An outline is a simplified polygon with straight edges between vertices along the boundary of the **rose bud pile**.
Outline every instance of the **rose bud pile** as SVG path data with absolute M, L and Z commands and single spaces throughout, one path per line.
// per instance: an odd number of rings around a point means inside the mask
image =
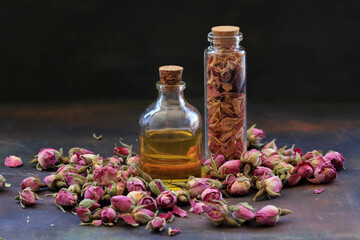
M 227 206 L 226 197 L 231 196 L 237 197 L 249 194 L 254 190 L 258 192 L 254 196 L 254 202 L 263 195 L 269 198 L 280 196 L 280 191 L 286 187 L 295 185 L 301 182 L 317 183 L 331 183 L 337 178 L 338 170 L 344 169 L 344 158 L 342 154 L 331 150 L 323 156 L 322 151 L 313 150 L 304 154 L 299 148 L 285 146 L 280 149 L 276 144 L 275 139 L 265 144 L 261 142 L 265 135 L 263 131 L 252 126 L 248 131 L 248 150 L 235 159 L 231 159 L 219 153 L 213 155 L 208 159 L 204 159 L 201 178 L 190 176 L 186 182 L 176 182 L 171 184 L 179 187 L 174 191 L 159 179 L 152 179 L 150 175 L 142 171 L 139 166 L 140 157 L 132 152 L 132 146 L 126 145 L 120 140 L 121 146 L 115 146 L 113 150 L 114 156 L 104 157 L 86 149 L 77 147 L 70 149 L 67 156 L 63 155 L 62 148 L 58 151 L 52 148 L 42 148 L 31 162 L 37 163 L 36 170 L 57 170 L 45 177 L 42 183 L 38 177 L 34 175 L 23 180 L 21 187 L 22 191 L 17 198 L 23 207 L 34 204 L 38 198 L 35 192 L 47 187 L 56 193 L 50 195 L 55 198 L 55 203 L 63 212 L 70 211 L 77 215 L 82 225 L 105 226 L 114 226 L 119 220 L 134 227 L 142 225 L 154 232 L 160 232 L 177 217 L 186 218 L 188 213 L 179 206 L 190 205 L 190 213 L 205 215 L 215 226 L 224 225 L 238 227 L 245 222 L 253 222 L 265 225 L 272 226 L 276 224 L 281 216 L 291 213 L 291 210 L 283 209 L 270 205 L 264 207 L 257 211 L 247 203 L 241 203 L 231 206 Z M 177 234 L 180 229 L 168 227 L 167 231 L 170 236 Z M 5 179 L 0 174 L 0 189 L 5 183 Z

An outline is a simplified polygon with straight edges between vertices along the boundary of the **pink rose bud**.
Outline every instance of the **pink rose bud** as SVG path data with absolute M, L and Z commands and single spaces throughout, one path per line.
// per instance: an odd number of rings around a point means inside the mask
M 138 155 L 136 156 L 131 157 L 127 160 L 126 164 L 128 165 L 132 164 L 136 164 L 139 163 L 140 159 L 140 156 Z
M 135 205 L 137 205 L 141 200 L 143 198 L 147 196 L 150 196 L 150 193 L 145 191 L 133 191 L 131 192 L 130 192 L 126 195 L 129 197 L 133 200 Z
M 42 184 L 39 178 L 40 177 L 35 176 L 33 177 L 29 177 L 23 180 L 21 184 L 21 189 L 24 190 L 25 188 L 29 188 L 33 191 L 36 192 L 40 190 L 40 188 L 46 186 L 45 184 Z
M 144 224 L 148 222 L 154 218 L 154 212 L 145 208 L 137 207 L 132 211 L 132 212 L 134 220 L 138 223 L 140 224 Z
M 322 153 L 316 150 L 313 150 L 313 151 L 305 153 L 302 157 L 303 160 L 310 160 L 310 161 L 315 158 L 317 157 L 315 156 L 321 156 L 322 154 Z
M 215 187 L 210 187 L 203 191 L 201 198 L 203 202 L 207 202 L 217 204 L 218 202 L 223 200 L 222 193 Z
M 243 203 L 236 204 L 238 205 L 229 206 L 229 211 L 230 209 L 233 213 L 233 216 L 238 222 L 242 224 L 243 222 L 251 220 L 255 218 L 255 212 L 254 208 L 249 205 L 248 203 L 244 202 Z
M 214 156 L 213 154 L 213 159 L 216 166 L 218 168 L 225 163 L 226 160 L 224 155 L 220 154 L 215 154 Z M 212 166 L 211 159 L 207 159 L 206 161 L 205 159 L 204 165 L 211 166 Z
M 175 193 L 177 197 L 177 200 L 178 204 L 188 204 L 190 201 L 190 195 L 188 191 L 183 189 L 181 189 L 175 192 Z
M 271 226 L 275 225 L 278 221 L 280 216 L 286 215 L 292 213 L 292 211 L 291 210 L 283 209 L 278 208 L 272 205 L 267 205 L 259 210 L 256 214 L 255 217 L 255 221 L 260 224 L 265 225 Z
M 222 175 L 234 174 L 235 175 L 240 172 L 241 164 L 241 160 L 231 160 L 224 163 L 224 164 L 220 166 L 219 171 Z
M 113 196 L 110 201 L 112 206 L 119 212 L 122 213 L 130 213 L 134 207 L 134 204 L 131 198 L 126 196 L 121 195 L 119 196 Z
M 208 188 L 211 184 L 211 182 L 207 181 L 209 179 L 203 178 L 196 178 L 191 176 L 190 178 L 189 176 L 187 187 L 191 198 L 197 197 L 195 198 L 200 198 L 203 191 Z
M 273 140 L 265 145 L 262 149 L 262 151 L 266 149 L 272 149 L 276 151 L 278 150 L 278 148 L 275 143 L 275 139 L 273 139 Z
M 168 187 L 159 179 L 155 179 L 149 183 L 149 187 L 150 189 L 153 194 L 157 195 L 161 194 L 161 192 L 165 191 L 169 191 Z
M 91 212 L 88 208 L 81 206 L 77 208 L 76 209 L 76 214 L 81 222 L 87 223 L 88 222 L 91 220 Z
M 309 160 L 314 168 L 315 169 L 318 167 L 316 166 L 322 165 L 326 163 L 328 163 L 330 162 L 321 155 L 318 155 L 313 158 Z
M 123 181 L 119 181 L 121 182 L 117 182 L 115 183 L 116 189 L 116 191 L 114 195 L 122 195 L 124 192 L 126 187 L 126 183 Z M 112 184 L 108 186 L 108 190 L 110 191 L 112 187 Z
M 53 174 L 51 175 L 49 175 L 44 178 L 44 182 L 48 187 L 51 190 L 56 191 L 64 187 L 67 187 L 67 185 L 64 181 L 63 177 L 59 175 Z
M 117 176 L 117 170 L 111 167 L 107 166 L 102 168 L 94 174 L 94 180 L 98 183 L 103 186 L 107 186 L 112 183 L 110 182 L 112 181 L 116 182 Z
M 65 174 L 64 178 L 68 186 L 70 186 L 76 184 L 80 186 L 82 186 L 87 181 L 86 177 L 83 176 L 79 174 L 75 173 L 68 173 L 66 174 Z
M 66 190 L 61 190 L 57 193 L 55 201 L 57 205 L 60 205 L 62 207 L 74 207 L 77 202 L 77 198 L 70 192 Z
M 249 142 L 253 145 L 259 144 L 262 138 L 263 139 L 265 136 L 265 134 L 263 130 L 253 127 L 252 128 L 249 134 L 248 135 Z
M 145 184 L 140 178 L 136 177 L 131 177 L 127 180 L 126 185 L 126 187 L 128 191 L 128 192 L 137 191 L 142 191 L 146 190 L 146 186 Z
M 6 157 L 6 158 L 4 162 L 4 165 L 7 167 L 11 167 L 15 168 L 20 166 L 22 165 L 22 161 L 21 158 L 11 155 L 12 156 Z
M 324 163 L 326 164 L 322 164 L 318 165 L 314 172 L 314 178 L 310 179 L 309 177 L 307 180 L 313 183 L 317 183 L 315 184 L 322 183 L 330 183 L 334 181 L 337 177 L 337 172 L 333 165 L 330 163 Z
M 243 163 L 247 163 L 253 166 L 257 166 L 261 164 L 261 160 L 260 155 L 261 157 L 261 152 L 255 149 L 252 149 L 244 153 L 241 157 L 242 164 Z
M 292 174 L 291 174 L 287 182 L 288 187 L 289 186 L 293 186 L 299 183 L 299 182 L 302 178 L 300 174 L 294 173 Z
M 46 169 L 51 168 L 60 163 L 61 157 L 61 153 L 58 151 L 54 149 L 50 148 L 44 148 L 43 150 L 42 148 L 38 154 L 38 164 L 37 169 Z
M 115 210 L 113 208 L 105 206 L 101 212 L 100 213 L 100 217 L 101 219 L 103 224 L 108 225 L 113 225 L 113 222 L 117 219 L 117 215 Z
M 238 178 L 237 178 L 230 182 L 227 186 L 227 190 L 231 195 L 238 196 L 242 196 L 248 194 L 249 190 L 250 190 L 251 184 L 249 178 L 243 176 Z
M 273 176 L 269 178 L 262 178 L 260 182 L 259 180 L 256 182 L 256 186 L 259 190 L 255 196 L 253 200 L 254 202 L 260 196 L 266 193 L 268 197 L 275 196 L 280 196 L 280 194 L 279 194 L 282 187 L 282 183 L 281 179 L 277 176 Z
M 272 174 L 272 169 L 271 169 L 267 167 L 257 166 L 255 169 L 253 174 L 255 175 L 253 176 L 259 177 L 261 178 L 265 173 L 265 175 Z
M 165 191 L 158 195 L 156 199 L 156 200 L 159 207 L 164 208 L 172 208 L 175 204 L 176 206 L 177 201 L 177 197 L 176 196 L 173 192 L 169 191 Z
M 111 157 L 107 160 L 109 160 L 109 164 L 113 164 L 112 165 L 117 167 L 121 167 L 122 163 L 122 158 L 120 157 Z
M 314 168 L 310 161 L 305 160 L 301 160 L 296 166 L 294 170 L 294 172 L 300 175 L 302 179 L 306 178 L 310 178 L 313 174 Z
M 157 209 L 157 204 L 154 198 L 153 198 L 149 196 L 142 198 L 139 203 L 140 206 L 144 206 L 143 208 L 153 211 L 156 211 Z
M 130 151 L 131 150 L 127 147 L 114 147 L 114 153 L 118 156 L 128 156 Z
M 345 160 L 342 154 L 338 152 L 334 151 L 330 151 L 323 157 L 333 164 L 336 169 L 339 170 L 344 169 L 344 162 Z
M 104 195 L 104 191 L 102 187 L 98 186 L 91 186 L 87 188 L 84 195 L 84 199 L 88 199 L 95 200 L 97 202 L 99 202 L 102 198 Z
M 61 176 L 64 177 L 65 177 L 66 174 L 73 173 L 77 173 L 77 171 L 75 167 L 71 165 L 62 165 L 61 168 L 60 166 L 56 172 L 56 174 Z
M 20 200 L 20 204 L 24 209 L 26 205 L 32 205 L 34 204 L 36 199 L 40 199 L 37 194 L 33 192 L 30 188 L 26 188 L 21 192 L 18 193 L 21 194 L 14 199 L 16 200 Z
M 181 230 L 177 227 L 176 226 L 173 230 L 170 226 L 168 229 L 168 234 L 169 236 L 173 236 L 179 233 L 180 231 Z
M 207 203 L 207 204 L 203 206 L 203 209 L 206 217 L 215 225 L 219 225 L 225 222 L 231 226 L 235 226 L 238 227 L 241 225 L 237 223 L 232 219 L 227 216 L 228 215 L 228 211 L 226 205 L 219 204 L 215 204 Z
M 282 159 L 281 155 L 277 153 L 273 153 L 273 154 L 267 157 L 263 156 L 262 157 L 262 166 L 269 167 L 267 168 L 274 169 L 274 167 L 282 161 Z
M 146 227 L 146 229 L 150 229 L 150 231 L 159 232 L 163 230 L 165 228 L 166 224 L 166 220 L 163 218 L 159 217 L 155 217 L 153 220 L 149 221 Z
M 83 148 L 73 147 L 75 148 L 71 148 L 69 151 L 69 155 L 70 157 L 75 154 L 81 155 L 88 154 L 94 154 L 94 152 L 88 150 Z

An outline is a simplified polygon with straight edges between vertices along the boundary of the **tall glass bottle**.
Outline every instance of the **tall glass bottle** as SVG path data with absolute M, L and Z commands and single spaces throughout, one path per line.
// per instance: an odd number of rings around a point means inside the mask
M 140 163 L 142 170 L 149 174 L 154 179 L 161 179 L 166 183 L 173 181 L 187 181 L 189 176 L 194 176 L 199 177 L 201 172 L 202 129 L 201 117 L 197 109 L 191 105 L 185 100 L 184 95 L 185 83 L 181 81 L 183 68 L 179 66 L 163 66 L 159 68 L 160 80 L 156 85 L 159 93 L 157 100 L 146 109 L 142 114 L 139 121 L 140 127 Z
M 208 40 L 211 44 L 204 52 L 205 106 L 205 157 L 209 158 L 211 154 L 223 154 L 227 160 L 236 159 L 240 159 L 241 154 L 246 150 L 246 79 L 245 49 L 240 44 L 243 35 L 236 26 L 218 26 L 212 28 L 212 30 L 208 35 Z

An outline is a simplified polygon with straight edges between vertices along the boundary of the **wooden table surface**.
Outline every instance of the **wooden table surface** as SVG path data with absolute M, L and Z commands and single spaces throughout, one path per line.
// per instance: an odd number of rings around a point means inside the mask
M 268 141 L 276 137 L 278 146 L 297 144 L 304 152 L 315 149 L 334 150 L 344 153 L 346 170 L 340 171 L 335 183 L 320 185 L 302 184 L 298 186 L 283 189 L 280 197 L 269 200 L 265 199 L 252 203 L 253 192 L 246 197 L 226 199 L 231 204 L 247 201 L 257 209 L 269 204 L 293 210 L 293 214 L 279 218 L 280 222 L 275 227 L 245 226 L 239 228 L 215 227 L 203 216 L 189 213 L 187 218 L 182 219 L 178 218 L 167 226 L 179 227 L 181 232 L 172 238 L 179 239 L 360 239 L 360 104 L 339 104 L 335 105 L 325 104 L 248 104 L 248 125 L 255 123 L 265 131 Z M 13 187 L 0 191 L 0 237 L 7 239 L 133 239 L 147 238 L 151 239 L 168 238 L 166 231 L 159 234 L 151 233 L 142 226 L 135 228 L 120 222 L 113 227 L 99 227 L 79 226 L 79 219 L 70 213 L 63 214 L 53 203 L 53 198 L 44 196 L 50 191 L 44 190 L 39 194 L 43 201 L 37 201 L 36 206 L 23 209 L 14 198 L 20 189 L 20 182 L 30 173 L 38 174 L 42 180 L 50 171 L 40 172 L 27 162 L 43 147 L 64 148 L 65 152 L 71 147 L 80 146 L 99 153 L 104 156 L 110 156 L 115 142 L 121 137 L 137 149 L 138 121 L 139 116 L 149 102 L 145 101 L 132 102 L 121 101 L 117 102 L 23 104 L 0 105 L 0 172 Z M 21 157 L 24 163 L 22 167 L 14 169 L 6 168 L 3 163 L 7 155 L 16 155 Z M 94 132 L 103 135 L 103 140 L 97 141 L 91 137 Z M 315 196 L 313 189 L 324 188 L 324 192 Z M 203 106 L 198 104 L 199 109 Z

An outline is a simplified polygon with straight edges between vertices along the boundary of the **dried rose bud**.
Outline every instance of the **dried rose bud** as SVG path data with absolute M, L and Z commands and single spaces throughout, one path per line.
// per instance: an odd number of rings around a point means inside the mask
M 248 145 L 255 146 L 255 147 L 259 146 L 261 141 L 265 136 L 265 134 L 263 130 L 254 127 L 257 125 L 253 125 L 252 127 L 247 130 L 247 135 Z
M 127 180 L 126 185 L 126 187 L 128 191 L 128 192 L 137 191 L 142 191 L 146 190 L 146 185 L 143 180 L 142 180 L 138 177 L 131 177 Z
M 94 200 L 88 199 L 83 199 L 79 204 L 80 207 L 85 207 L 89 209 L 91 211 L 93 211 L 99 208 L 100 207 L 102 206 L 99 204 Z
M 128 165 L 132 164 L 136 164 L 139 163 L 140 159 L 140 157 L 138 154 L 137 156 L 133 156 L 128 159 L 127 158 L 126 164 Z
M 70 186 L 76 184 L 80 186 L 82 186 L 87 181 L 86 177 L 83 176 L 77 173 L 69 173 L 65 174 L 64 178 L 68 186 Z
M 237 178 L 230 182 L 227 186 L 227 190 L 231 195 L 238 196 L 242 196 L 248 194 L 249 190 L 250 190 L 251 184 L 250 179 L 244 176 Z
M 258 191 L 253 200 L 254 201 L 256 201 L 257 198 L 265 193 L 266 193 L 268 197 L 277 196 L 281 195 L 279 194 L 282 187 L 282 183 L 281 179 L 277 176 L 272 176 L 274 177 L 266 178 L 262 178 L 261 181 L 257 181 L 256 183 L 256 187 L 257 187 L 259 191 Z
M 212 156 L 212 157 L 217 168 L 218 168 L 225 163 L 226 159 L 224 155 L 220 154 L 216 154 Z M 206 159 L 208 160 L 205 160 L 203 164 L 208 166 L 212 166 L 211 159 Z
M 36 199 L 40 199 L 36 193 L 34 192 L 29 188 L 25 188 L 22 192 L 19 192 L 19 196 L 16 197 L 15 200 L 20 200 L 20 205 L 24 208 L 26 207 L 24 206 L 32 205 L 34 204 Z
M 112 206 L 119 212 L 122 213 L 130 213 L 134 207 L 134 203 L 132 199 L 131 198 L 126 196 L 121 195 L 119 196 L 113 196 L 110 201 Z
M 173 211 L 172 212 L 176 215 L 182 217 L 182 218 L 187 216 L 187 212 L 179 207 L 175 205 L 173 208 Z
M 265 145 L 262 149 L 262 151 L 268 149 L 272 149 L 276 151 L 278 150 L 278 146 L 277 148 L 275 141 L 277 140 L 275 139 L 273 139 L 273 140 Z
M 46 187 L 46 185 L 42 183 L 41 184 L 40 178 L 34 175 L 31 177 L 29 177 L 23 180 L 21 184 L 21 189 L 24 190 L 24 189 L 29 187 L 32 191 L 36 192 L 40 190 L 41 187 Z
M 225 222 L 229 225 L 231 226 L 240 227 L 240 224 L 237 223 L 232 219 L 228 217 L 228 211 L 226 205 L 218 204 L 214 204 L 208 203 L 203 206 L 203 208 L 204 212 L 207 218 L 215 225 L 219 225 Z
M 318 167 L 316 166 L 322 165 L 329 162 L 327 159 L 325 159 L 322 155 L 318 155 L 313 158 L 309 160 L 314 168 L 315 169 Z
M 82 191 L 79 186 L 80 185 L 74 184 L 70 186 L 69 185 L 68 189 L 71 193 L 76 194 L 76 195 L 81 194 Z
M 181 230 L 177 227 L 176 226 L 173 230 L 170 226 L 168 229 L 168 234 L 169 236 L 173 236 L 179 233 L 180 231 Z
M 241 160 L 243 164 L 249 164 L 254 167 L 261 165 L 261 160 L 260 155 L 261 157 L 261 152 L 255 149 L 252 149 L 248 151 L 242 154 L 244 155 L 241 156 Z
M 274 167 L 282 161 L 282 157 L 281 155 L 277 153 L 274 153 L 271 155 L 267 157 L 265 156 L 260 157 L 262 158 L 262 166 L 269 167 L 267 168 L 274 169 Z
M 253 175 L 257 177 L 261 177 L 260 178 L 265 174 L 265 175 L 272 174 L 272 169 L 271 169 L 267 167 L 257 166 L 254 171 Z
M 163 230 L 165 228 L 166 224 L 166 220 L 163 218 L 159 217 L 155 217 L 153 220 L 149 221 L 145 229 L 150 229 L 150 231 L 159 232 Z
M 127 179 L 131 177 L 130 173 L 124 170 L 119 170 L 117 173 L 117 178 L 119 179 L 123 179 L 121 180 L 127 181 Z
M 322 152 L 317 150 L 313 150 L 313 151 L 308 152 L 303 155 L 302 158 L 304 160 L 310 160 L 310 161 L 315 158 L 317 157 L 315 156 L 322 156 Z
M 88 199 L 95 200 L 97 202 L 99 202 L 102 198 L 104 195 L 104 191 L 102 187 L 98 186 L 91 186 L 87 188 L 84 195 L 84 199 Z
M 151 196 L 149 195 L 151 194 L 145 191 L 134 191 L 130 192 L 126 195 L 129 197 L 134 201 L 135 205 L 137 205 L 141 200 L 143 198 L 147 196 Z
M 310 179 L 311 178 L 306 179 L 312 183 L 317 183 L 315 184 L 322 183 L 329 183 L 334 181 L 337 177 L 337 172 L 333 165 L 330 163 L 324 163 L 326 164 L 321 164 L 317 166 L 317 167 L 314 171 L 314 178 Z
M 208 179 L 204 178 L 196 178 L 192 176 L 188 178 L 187 188 L 188 190 L 191 198 L 195 198 L 193 197 L 199 198 L 204 190 L 208 188 L 211 184 L 212 183 L 206 180 Z
M 169 191 L 169 188 L 159 179 L 155 179 L 153 180 L 149 183 L 149 185 L 150 191 L 157 196 L 158 195 L 162 192 L 165 191 Z
M 150 196 L 145 196 L 147 197 L 142 198 L 139 203 L 139 205 L 143 206 L 143 208 L 153 211 L 156 211 L 157 209 L 157 204 L 155 199 Z
M 233 212 L 233 216 L 238 222 L 242 224 L 243 222 L 251 220 L 255 218 L 255 212 L 254 208 L 247 203 L 245 202 L 235 205 L 229 206 L 229 210 Z
M 234 174 L 235 175 L 240 172 L 241 164 L 241 160 L 231 160 L 224 163 L 224 164 L 220 166 L 219 171 L 223 176 L 230 174 Z
M 117 219 L 117 215 L 116 212 L 113 208 L 105 206 L 101 212 L 100 213 L 100 217 L 103 224 L 111 226 L 113 225 L 113 221 L 114 223 Z
M 76 209 L 76 214 L 81 222 L 85 223 L 90 222 L 91 218 L 91 212 L 88 208 L 81 206 L 77 208 Z
M 131 150 L 127 147 L 114 147 L 114 153 L 118 156 L 122 157 L 126 156 L 125 157 L 129 155 L 130 151 Z
M 96 172 L 94 176 L 94 180 L 98 183 L 103 186 L 107 186 L 112 183 L 110 182 L 112 181 L 116 182 L 117 176 L 117 170 L 111 167 L 107 166 L 102 168 L 97 172 Z
M 177 197 L 177 200 L 178 204 L 188 204 L 190 201 L 190 195 L 188 191 L 183 189 L 181 189 L 175 192 L 175 193 Z
M 334 151 L 330 151 L 323 157 L 333 164 L 336 169 L 339 170 L 344 169 L 344 162 L 345 160 L 342 154 L 338 152 Z
M 62 154 L 58 151 L 54 149 L 50 148 L 43 148 L 45 149 L 41 149 L 37 156 L 37 159 L 38 165 L 35 167 L 39 170 L 51 168 L 60 163 L 62 159 Z M 34 158 L 33 162 L 35 160 Z
M 21 158 L 17 157 L 13 155 L 10 156 L 5 158 L 4 165 L 7 167 L 11 167 L 15 168 L 21 166 L 23 164 Z
M 126 183 L 123 181 L 119 181 L 121 182 L 116 182 L 115 184 L 116 190 L 115 194 L 114 194 L 111 196 L 118 195 L 122 195 L 124 192 L 126 187 Z M 113 185 L 112 184 L 108 186 L 108 188 L 110 191 Z
M 286 186 L 293 186 L 299 183 L 302 178 L 300 174 L 294 173 L 289 177 L 289 178 L 286 184 L 288 185 Z
M 60 209 L 64 211 L 62 207 L 74 207 L 77 202 L 77 196 L 74 196 L 70 191 L 63 189 L 56 194 L 55 204 L 56 203 L 60 208 Z
M 107 159 L 109 160 L 108 164 L 110 164 L 116 167 L 121 167 L 123 159 L 122 158 L 117 156 L 114 156 Z
M 64 187 L 67 187 L 67 183 L 66 185 L 65 181 L 61 175 L 60 175 L 52 174 L 54 175 L 49 175 L 44 178 L 44 182 L 48 187 L 51 190 L 56 191 Z
M 204 202 L 213 203 L 215 204 L 219 202 L 219 201 L 223 201 L 222 193 L 215 187 L 210 187 L 203 191 L 203 192 L 201 196 L 202 201 Z
M 283 209 L 278 208 L 272 205 L 267 205 L 259 210 L 256 214 L 255 219 L 256 222 L 261 224 L 264 225 L 272 226 L 276 224 L 278 222 L 279 218 L 279 216 L 283 216 L 292 213 L 292 211 L 291 210 Z
M 278 176 L 282 181 L 284 183 L 286 183 L 290 177 L 294 170 L 294 167 L 290 164 L 285 162 L 281 162 L 275 166 L 273 170 L 274 175 Z
M 94 154 L 94 152 L 88 150 L 83 148 L 73 147 L 75 148 L 72 148 L 70 149 L 68 155 L 69 153 L 69 157 L 70 157 L 75 154 L 83 155 L 86 154 Z
M 71 173 L 77 173 L 76 167 L 75 167 L 71 165 L 62 165 L 57 169 L 56 174 L 61 176 L 64 177 L 65 177 L 66 174 Z
M 144 224 L 148 222 L 153 219 L 155 215 L 153 211 L 146 209 L 147 208 L 136 207 L 132 212 L 133 217 L 136 222 L 140 224 Z
M 301 160 L 296 166 L 294 170 L 294 172 L 300 175 L 302 179 L 306 178 L 310 178 L 313 174 L 314 168 L 310 161 L 305 160 Z
M 175 204 L 176 206 L 177 201 L 177 197 L 176 196 L 173 192 L 169 191 L 165 191 L 158 195 L 156 199 L 156 200 L 159 207 L 164 208 L 172 208 Z
M 12 186 L 10 185 L 12 184 L 6 183 L 6 179 L 3 177 L 4 176 L 0 174 L 0 191 L 3 186 L 8 187 Z

